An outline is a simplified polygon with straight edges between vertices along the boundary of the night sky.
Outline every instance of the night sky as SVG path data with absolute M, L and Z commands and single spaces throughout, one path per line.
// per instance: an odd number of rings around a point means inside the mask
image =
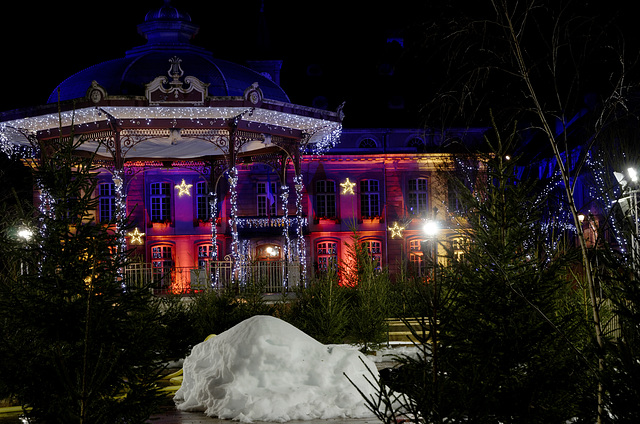
M 345 127 L 416 126 L 421 124 L 420 107 L 430 96 L 441 75 L 434 75 L 435 66 L 410 49 L 424 42 L 424 28 L 430 20 L 439 21 L 433 10 L 448 7 L 456 13 L 466 1 L 476 9 L 486 8 L 489 2 L 453 0 L 458 6 L 442 0 L 403 0 L 396 2 L 373 2 L 338 0 L 309 1 L 291 0 L 265 0 L 265 13 L 271 51 L 260 51 L 257 36 L 261 0 L 229 1 L 172 0 L 172 5 L 189 14 L 201 30 L 192 43 L 213 52 L 216 57 L 238 63 L 261 58 L 284 60 L 281 83 L 293 103 L 310 106 L 317 96 L 327 96 L 327 109 L 334 110 L 345 101 Z M 59 83 L 69 76 L 94 64 L 124 56 L 127 50 L 146 43 L 137 32 L 137 24 L 142 23 L 147 12 L 163 5 L 163 0 L 113 0 L 105 2 L 89 2 L 85 0 L 70 0 L 62 2 L 15 2 L 4 16 L 0 31 L 4 61 L 0 102 L 0 111 L 43 104 Z M 616 12 L 631 19 L 635 15 L 622 10 L 629 2 L 616 4 L 616 0 L 591 0 L 573 2 L 592 11 Z M 397 33 L 405 37 L 405 49 L 397 52 L 386 40 Z M 321 64 L 322 78 L 309 77 L 305 71 L 311 64 Z M 394 79 L 383 76 L 377 70 L 386 63 L 395 66 Z M 388 107 L 399 95 L 404 99 L 406 107 L 394 109 Z M 629 42 L 637 42 L 638 36 L 632 33 L 636 23 L 631 21 Z
M 366 64 L 374 66 L 383 59 L 385 42 L 388 36 L 404 28 L 419 17 L 420 1 L 403 2 L 402 8 L 394 8 L 387 3 L 326 0 L 319 2 L 285 1 L 266 1 L 265 12 L 271 52 L 258 52 L 257 31 L 261 0 L 233 1 L 216 1 L 176 0 L 170 4 L 191 15 L 192 22 L 200 26 L 200 31 L 192 43 L 213 52 L 216 57 L 238 63 L 258 58 L 279 59 L 284 60 L 281 84 L 294 103 L 311 106 L 313 96 L 325 95 L 329 97 L 328 109 L 335 110 L 342 101 L 349 100 L 349 87 L 360 86 L 358 90 L 372 92 L 375 88 L 364 88 L 360 79 L 367 71 Z M 137 32 L 136 24 L 142 23 L 147 12 L 162 5 L 162 0 L 113 0 L 105 2 L 89 2 L 82 0 L 58 2 L 16 2 L 0 27 L 5 62 L 4 85 L 0 102 L 0 111 L 44 103 L 56 86 L 67 77 L 94 64 L 124 56 L 126 51 L 146 42 Z M 332 87 L 322 86 L 302 78 L 308 65 L 316 62 L 326 63 L 324 78 L 331 81 Z M 321 90 L 344 93 L 330 95 Z

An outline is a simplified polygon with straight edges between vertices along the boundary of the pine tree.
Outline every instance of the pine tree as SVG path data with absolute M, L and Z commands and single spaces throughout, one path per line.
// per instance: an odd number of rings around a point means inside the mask
M 16 222 L 4 221 L 2 255 L 11 269 L 2 275 L 0 298 L 0 322 L 3 341 L 0 352 L 3 358 L 1 371 L 6 390 L 31 409 L 29 415 L 39 422 L 56 423 L 112 423 L 116 422 L 143 423 L 157 408 L 161 397 L 155 384 L 160 367 L 161 339 L 158 334 L 159 311 L 148 289 L 127 287 L 120 274 L 125 258 L 119 251 L 117 236 L 103 223 L 95 223 L 90 212 L 95 209 L 96 170 L 90 157 L 79 157 L 73 152 L 79 145 L 71 138 L 58 140 L 43 148 L 34 173 L 34 180 L 51 206 L 23 213 L 20 219 L 33 228 L 33 237 L 26 243 L 12 236 Z
M 300 329 L 324 344 L 334 344 L 343 343 L 350 320 L 348 297 L 348 287 L 340 286 L 335 266 L 329 266 L 326 270 L 312 278 L 308 286 L 297 290 L 292 313 L 292 323 Z
M 467 240 L 464 256 L 440 271 L 437 293 L 425 286 L 423 290 L 423 305 L 415 305 L 428 315 L 433 308 L 438 308 L 437 349 L 421 346 L 421 354 L 416 358 L 400 357 L 401 367 L 383 376 L 388 387 L 407 396 L 398 407 L 382 389 L 380 399 L 370 402 L 370 408 L 380 411 L 379 416 L 388 422 L 400 411 L 407 411 L 429 422 L 463 422 L 486 423 L 507 422 L 530 423 L 564 423 L 579 416 L 595 386 L 588 349 L 590 334 L 581 293 L 574 290 L 565 277 L 571 256 L 557 254 L 544 244 L 545 234 L 538 218 L 543 202 L 534 183 L 518 179 L 513 160 L 507 160 L 506 155 L 515 141 L 513 136 L 503 141 L 499 134 L 490 143 L 493 153 L 484 160 L 484 168 L 471 189 L 459 180 L 458 185 L 466 211 L 463 232 Z
M 389 304 L 390 296 L 390 282 L 387 270 L 381 267 L 359 236 L 356 229 L 352 229 L 351 243 L 347 243 L 347 260 L 341 265 L 342 280 L 344 284 L 352 289 L 351 304 L 351 322 L 349 330 L 349 335 L 352 342 L 362 344 L 365 352 L 374 349 L 386 341 L 387 329 L 386 319 L 391 308 Z

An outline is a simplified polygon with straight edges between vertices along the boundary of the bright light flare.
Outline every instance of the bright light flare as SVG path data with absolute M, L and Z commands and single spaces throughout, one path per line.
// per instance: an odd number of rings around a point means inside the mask
M 27 228 L 20 228 L 17 233 L 18 237 L 19 237 L 25 240 L 25 241 L 29 241 L 33 236 L 33 232 L 31 229 Z
M 437 221 L 432 220 L 426 222 L 423 228 L 424 233 L 429 236 L 433 236 L 437 235 L 440 229 L 439 224 Z

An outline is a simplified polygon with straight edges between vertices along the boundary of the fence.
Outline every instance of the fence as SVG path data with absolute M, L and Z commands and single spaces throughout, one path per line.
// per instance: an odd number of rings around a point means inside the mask
M 171 293 L 191 293 L 206 290 L 227 288 L 236 286 L 241 288 L 249 284 L 258 284 L 265 293 L 282 293 L 300 285 L 301 279 L 301 270 L 299 262 L 271 261 L 260 261 L 240 264 L 236 269 L 232 261 L 211 261 L 206 268 L 174 267 L 155 267 L 145 263 L 131 263 L 125 269 L 125 279 L 127 285 L 139 287 L 147 286 L 152 288 L 156 294 Z

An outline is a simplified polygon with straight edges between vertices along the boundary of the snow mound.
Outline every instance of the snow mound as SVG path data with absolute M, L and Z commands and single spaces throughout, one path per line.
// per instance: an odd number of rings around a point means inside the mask
M 269 316 L 254 316 L 215 337 L 194 346 L 191 353 L 184 361 L 182 386 L 176 393 L 174 399 L 179 410 L 204 412 L 208 416 L 237 420 L 242 422 L 263 421 L 283 422 L 293 420 L 372 417 L 361 395 L 345 376 L 345 373 L 367 396 L 375 394 L 375 390 L 365 378 L 372 380 L 371 373 L 377 378 L 378 372 L 374 364 L 358 351 L 324 345 L 282 320 Z

